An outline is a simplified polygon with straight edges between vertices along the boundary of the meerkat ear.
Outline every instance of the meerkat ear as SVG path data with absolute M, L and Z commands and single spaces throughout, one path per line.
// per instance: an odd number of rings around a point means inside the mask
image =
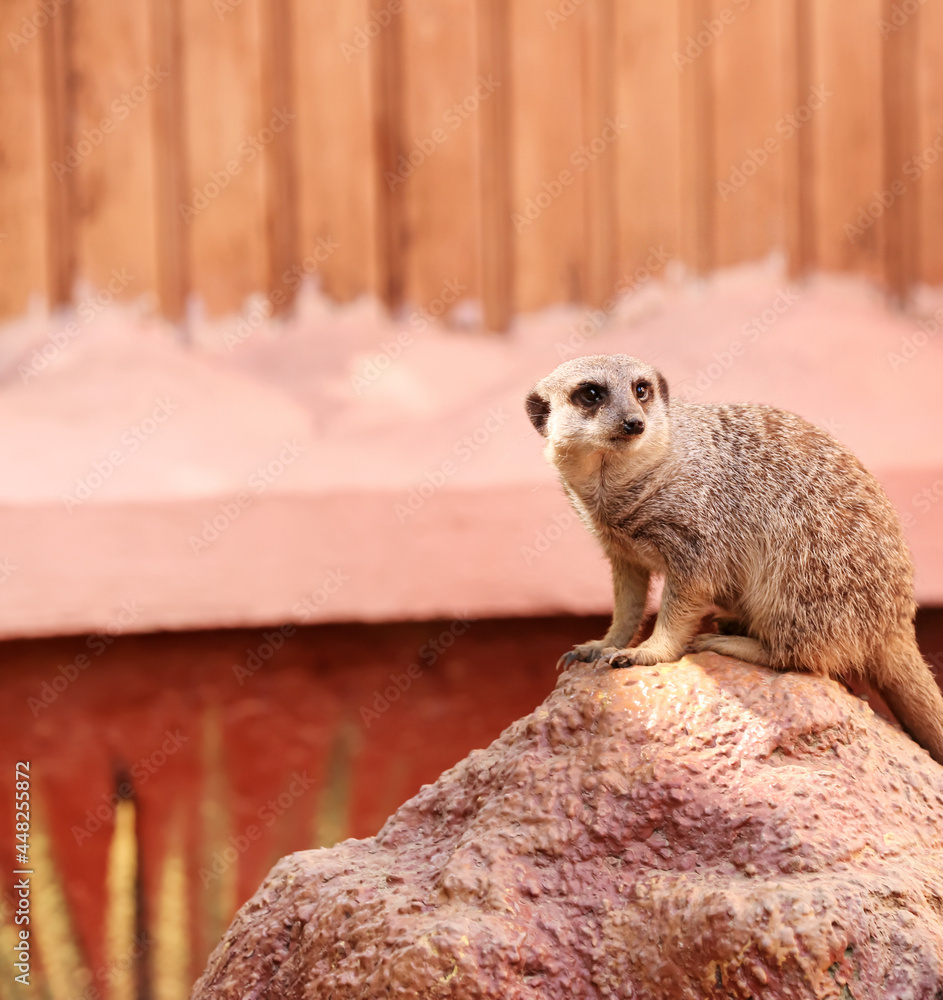
M 659 394 L 667 406 L 669 399 L 669 391 L 667 383 L 664 377 L 659 372 L 658 377 L 658 384 Z
M 526 398 L 525 405 L 526 409 L 531 422 L 537 431 L 543 436 L 547 437 L 547 422 L 550 412 L 550 401 L 534 391 Z

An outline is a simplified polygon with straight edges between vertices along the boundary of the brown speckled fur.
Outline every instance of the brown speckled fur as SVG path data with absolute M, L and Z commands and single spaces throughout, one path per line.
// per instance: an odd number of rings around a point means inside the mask
M 615 594 L 614 622 L 605 638 L 577 646 L 566 659 L 603 659 L 617 666 L 675 661 L 687 648 L 714 651 L 780 669 L 798 669 L 837 677 L 862 676 L 876 686 L 910 734 L 943 764 L 943 698 L 916 646 L 911 562 L 897 514 L 876 480 L 844 446 L 797 415 L 762 405 L 697 403 L 669 398 L 667 383 L 655 369 L 628 355 L 583 357 L 564 363 L 536 385 L 526 404 L 532 423 L 547 439 L 545 455 L 556 468 L 574 508 L 602 545 L 612 565 Z M 649 580 L 653 572 L 666 576 L 662 604 L 651 638 L 631 647 L 641 622 Z M 713 607 L 739 622 L 738 634 L 695 634 L 699 620 Z M 596 404 L 574 400 L 587 385 L 599 388 L 602 397 Z

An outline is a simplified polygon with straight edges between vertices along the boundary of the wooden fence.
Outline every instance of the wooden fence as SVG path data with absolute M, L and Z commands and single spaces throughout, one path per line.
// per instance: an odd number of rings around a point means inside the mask
M 373 292 L 393 308 L 430 303 L 446 288 L 483 307 L 486 325 L 500 329 L 514 312 L 565 300 L 598 304 L 630 282 L 655 249 L 701 273 L 783 249 L 793 268 L 861 272 L 903 295 L 918 282 L 943 283 L 943 241 L 936 227 L 943 201 L 943 5 L 936 0 L 377 0 L 161 0 L 120 5 L 107 0 L 8 0 L 1 6 L 0 87 L 0 315 L 20 315 L 34 292 L 53 304 L 72 300 L 79 278 L 99 290 L 118 284 L 125 299 L 151 294 L 167 316 L 180 317 L 189 295 L 200 296 L 212 314 L 239 309 L 251 292 L 266 292 L 275 308 L 288 303 L 305 273 L 318 273 L 324 291 L 338 301 Z

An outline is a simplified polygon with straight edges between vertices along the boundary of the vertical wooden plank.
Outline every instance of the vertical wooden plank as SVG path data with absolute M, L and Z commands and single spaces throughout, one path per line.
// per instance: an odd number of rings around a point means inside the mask
M 813 81 L 828 96 L 824 107 L 808 122 L 814 136 L 817 178 L 815 204 L 816 226 L 815 258 L 824 270 L 856 271 L 876 279 L 883 278 L 885 211 L 880 199 L 884 184 L 881 51 L 882 40 L 878 27 L 884 0 L 832 0 L 812 6 L 814 42 Z
M 593 169 L 586 171 L 585 198 L 585 242 L 583 254 L 582 298 L 588 304 L 598 307 L 612 296 L 616 284 L 617 230 L 616 196 L 621 126 L 615 113 L 615 10 L 613 0 L 599 0 L 588 6 L 581 24 L 582 36 L 583 141 L 592 153 L 603 141 L 599 136 L 614 135 L 614 147 L 600 153 Z M 632 139 L 625 133 L 628 143 Z
M 653 249 L 662 249 L 676 259 L 681 253 L 682 212 L 681 207 L 681 102 L 682 74 L 691 70 L 679 60 L 680 6 L 688 0 L 673 0 L 655 5 L 642 0 L 627 0 L 617 6 L 616 117 L 627 125 L 626 140 L 617 147 L 618 269 L 620 276 L 631 276 L 644 265 Z
M 76 222 L 77 208 L 76 181 L 73 171 L 55 174 L 52 168 L 53 161 L 72 141 L 74 136 L 75 90 L 73 63 L 75 9 L 65 5 L 41 34 L 45 120 L 46 231 L 48 271 L 48 293 L 50 304 L 54 306 L 71 301 L 76 272 Z
M 511 146 L 512 142 L 511 91 L 512 86 L 509 12 L 506 0 L 479 0 L 477 30 L 479 74 L 501 80 L 501 86 L 480 109 L 480 137 L 479 152 L 481 179 L 480 206 L 480 243 L 481 247 L 480 280 L 485 329 L 498 331 L 507 329 L 512 317 L 514 279 L 513 232 L 511 226 L 512 200 L 512 177 Z
M 407 260 L 405 300 L 421 308 L 436 299 L 477 299 L 481 296 L 478 277 L 480 188 L 478 171 L 479 117 L 482 105 L 490 101 L 506 81 L 479 78 L 476 54 L 474 0 L 409 0 L 402 12 L 404 84 L 403 97 L 404 161 L 399 161 L 389 183 L 404 192 L 409 248 Z
M 45 110 L 42 47 L 37 35 L 43 30 L 35 24 L 35 6 L 23 0 L 17 0 L 0 7 L 0 26 L 3 42 L 0 52 L 0 88 L 4 94 L 20 94 L 20 100 L 4 100 L 0 106 L 0 264 L 4 278 L 0 286 L 0 316 L 17 315 L 25 310 L 31 294 L 47 292 L 47 243 L 44 216 L 47 199 L 46 183 L 48 168 L 44 139 Z
M 906 24 L 901 30 L 916 31 L 916 89 L 917 131 L 915 152 L 922 154 L 917 165 L 910 168 L 908 182 L 919 171 L 919 200 L 916 268 L 918 280 L 929 285 L 943 285 L 943 239 L 938 222 L 943 216 L 943 101 L 943 5 L 932 4 L 920 9 L 918 24 L 913 28 Z
M 789 4 L 784 0 L 771 0 L 742 9 L 728 0 L 712 0 L 708 30 L 712 38 L 715 138 L 714 184 L 715 266 L 724 267 L 762 258 L 785 243 L 785 164 L 800 125 L 794 117 L 795 107 L 782 54 L 789 37 Z
M 70 145 L 55 152 L 53 171 L 74 173 L 77 198 L 76 234 L 77 276 L 98 289 L 112 284 L 111 291 L 125 298 L 156 291 L 156 234 L 153 208 L 155 188 L 151 101 L 170 69 L 150 61 L 147 7 L 137 5 L 115 6 L 107 0 L 86 0 L 74 7 L 75 127 Z M 115 282 L 113 272 L 122 275 Z
M 794 135 L 785 159 L 786 240 L 790 275 L 798 277 L 815 268 L 815 194 L 816 188 L 814 128 L 802 126 Z M 787 65 L 785 72 L 787 84 L 791 89 L 793 108 L 800 108 L 813 90 L 812 61 L 814 46 L 812 27 L 811 0 L 791 0 L 790 26 L 784 33 L 784 47 Z
M 188 191 L 184 204 L 178 207 L 187 228 L 192 288 L 214 315 L 240 308 L 248 294 L 264 289 L 268 275 L 268 248 L 265 165 L 268 147 L 279 132 L 295 127 L 292 109 L 261 105 L 260 0 L 211 4 L 201 0 L 183 0 L 184 74 Z
M 181 0 L 151 0 L 151 32 L 154 63 L 168 69 L 168 75 L 152 98 L 152 125 L 154 132 L 155 178 L 155 204 L 157 291 L 162 314 L 174 320 L 183 319 L 190 280 L 187 228 L 178 207 L 187 200 L 188 193 L 186 173 L 187 156 L 184 93 L 184 62 Z
M 544 0 L 513 0 L 511 18 L 511 34 L 514 57 L 512 87 L 514 130 L 513 225 L 515 237 L 516 309 L 527 311 L 560 302 L 582 301 L 582 259 L 585 236 L 585 174 L 598 161 L 590 161 L 581 150 L 585 145 L 581 114 L 582 95 L 575 83 L 581 76 L 581 23 L 586 8 L 555 4 L 549 7 Z
M 266 289 L 277 312 L 284 311 L 291 302 L 290 269 L 299 260 L 299 248 L 297 218 L 296 148 L 298 135 L 293 66 L 293 12 L 291 0 L 269 0 L 261 8 L 262 75 L 263 107 L 292 108 L 296 116 L 295 125 L 275 134 L 266 151 L 266 221 L 268 256 Z
M 917 276 L 918 229 L 919 207 L 922 184 L 908 176 L 909 166 L 918 151 L 919 130 L 917 100 L 917 61 L 920 18 L 919 10 L 897 31 L 885 32 L 882 49 L 884 148 L 884 190 L 894 192 L 902 185 L 899 199 L 885 214 L 884 271 L 888 289 L 894 301 L 903 305 Z M 898 5 L 890 0 L 884 0 L 882 23 L 889 24 Z
M 681 81 L 681 113 L 682 179 L 681 183 L 682 251 L 684 261 L 697 273 L 705 274 L 715 266 L 715 220 L 716 192 L 713 175 L 716 123 L 713 61 L 714 51 L 706 25 L 710 22 L 711 0 L 681 0 L 678 46 Z
M 368 0 L 334 0 L 330 4 L 296 0 L 291 5 L 294 82 L 294 104 L 297 109 L 296 156 L 298 262 L 292 262 L 293 267 L 316 260 L 323 292 L 343 302 L 378 289 L 378 237 L 376 155 L 374 146 L 371 68 L 382 44 L 372 35 L 384 26 L 370 27 Z M 297 270 L 288 280 L 289 286 L 297 284 Z M 323 247 L 337 244 L 328 257 Z
M 11 0 L 0 7 L 0 93 L 11 95 L 0 103 L 0 275 L 0 317 L 18 315 L 25 311 L 31 295 L 47 295 L 47 266 L 46 187 L 49 168 L 45 150 L 43 126 L 47 109 L 44 104 L 42 45 L 37 35 L 50 29 L 47 20 L 39 27 L 35 22 L 37 7 L 29 0 Z
M 406 217 L 406 193 L 404 185 L 392 183 L 400 167 L 400 158 L 405 156 L 403 90 L 403 38 L 401 12 L 379 30 L 370 45 L 374 148 L 375 152 L 375 182 L 377 205 L 377 285 L 380 298 L 391 309 L 396 310 L 404 303 L 408 241 Z M 379 0 L 369 0 L 370 21 L 378 25 L 386 6 Z

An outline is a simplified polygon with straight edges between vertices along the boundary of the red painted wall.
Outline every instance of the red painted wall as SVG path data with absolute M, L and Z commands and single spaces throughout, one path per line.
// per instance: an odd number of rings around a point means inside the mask
M 379 626 L 321 626 L 280 633 L 279 629 L 123 636 L 107 644 L 96 636 L 3 643 L 0 716 L 0 867 L 13 870 L 13 768 L 16 760 L 31 760 L 33 788 L 48 816 L 55 864 L 63 875 L 68 906 L 90 969 L 98 968 L 104 959 L 105 881 L 116 775 L 130 774 L 137 804 L 145 926 L 153 917 L 158 878 L 174 823 L 184 832 L 188 862 L 194 977 L 231 913 L 210 913 L 224 878 L 235 877 L 234 906 L 246 901 L 279 855 L 315 846 L 319 829 L 323 838 L 373 835 L 396 807 L 474 748 L 488 744 L 505 726 L 537 705 L 555 684 L 557 656 L 573 644 L 604 632 L 602 619 L 558 619 L 420 623 Z M 943 666 L 943 610 L 921 614 L 920 633 L 925 655 Z M 7 898 L 13 876 L 4 876 Z M 206 814 L 216 803 L 217 820 Z

